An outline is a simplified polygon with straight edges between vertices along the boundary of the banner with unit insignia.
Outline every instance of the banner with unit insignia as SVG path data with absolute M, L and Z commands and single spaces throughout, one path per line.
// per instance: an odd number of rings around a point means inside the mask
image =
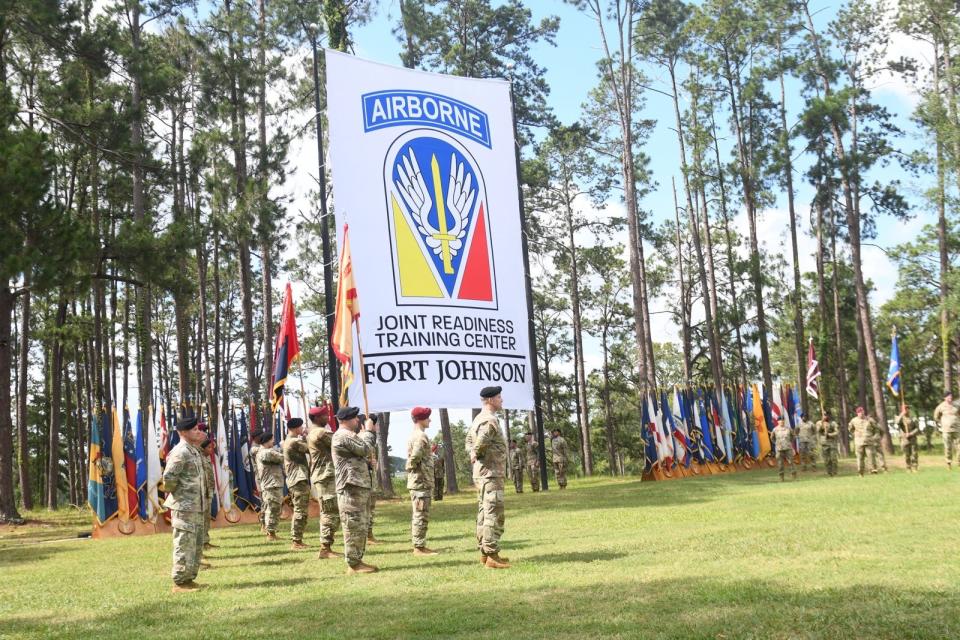
M 507 409 L 533 409 L 533 396 L 514 139 L 508 81 L 456 77 L 397 68 L 326 50 L 326 68 L 331 172 L 338 231 L 349 223 L 356 291 L 360 309 L 359 341 L 364 353 L 364 364 L 354 357 L 355 376 L 366 381 L 371 411 L 399 410 L 418 405 L 458 408 L 478 407 L 481 387 L 500 384 Z

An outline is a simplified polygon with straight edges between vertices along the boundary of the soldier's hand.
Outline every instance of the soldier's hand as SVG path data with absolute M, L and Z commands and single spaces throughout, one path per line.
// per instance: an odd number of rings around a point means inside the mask
M 366 430 L 376 433 L 378 432 L 378 424 L 368 417 L 364 425 Z

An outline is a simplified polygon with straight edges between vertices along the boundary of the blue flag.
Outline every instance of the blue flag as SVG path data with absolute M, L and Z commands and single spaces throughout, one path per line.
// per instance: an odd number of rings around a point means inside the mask
M 645 399 L 642 403 L 642 420 L 641 431 L 644 444 L 644 449 L 645 461 L 644 472 L 649 472 L 658 459 L 658 455 L 656 442 L 649 428 L 650 422 L 650 418 L 648 408 L 648 403 Z
M 134 439 L 134 453 L 136 473 L 136 487 L 138 496 L 139 514 L 142 520 L 148 520 L 148 506 L 149 504 L 146 487 L 147 483 L 147 464 L 145 452 L 145 442 L 143 426 L 143 419 L 142 410 L 138 409 L 134 431 L 133 435 Z
M 91 416 L 90 430 L 88 484 L 88 502 L 100 523 L 105 522 L 112 513 L 108 511 L 105 496 L 105 490 L 101 470 L 102 447 L 101 436 L 101 428 L 95 416 Z
M 231 411 L 231 416 L 233 423 L 233 441 L 230 454 L 230 466 L 236 487 L 235 500 L 239 509 L 244 510 L 248 508 L 257 509 L 258 503 L 255 493 L 252 471 L 248 458 L 249 448 L 245 413 L 241 409 L 239 422 Z
M 887 385 L 894 394 L 899 397 L 901 392 L 901 368 L 898 344 L 898 339 L 895 330 L 892 337 L 890 361 L 888 372 Z
M 716 459 L 708 414 L 709 406 L 704 404 L 701 389 L 697 390 L 697 401 L 698 411 L 700 418 L 700 425 L 702 436 L 703 449 L 706 456 L 707 461 L 714 462 Z

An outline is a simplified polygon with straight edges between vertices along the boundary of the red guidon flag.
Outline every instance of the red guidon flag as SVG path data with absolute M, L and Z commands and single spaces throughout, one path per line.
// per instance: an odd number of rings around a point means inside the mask
M 286 286 L 282 307 L 279 332 L 277 336 L 274 361 L 274 369 L 272 377 L 272 387 L 271 409 L 275 413 L 282 399 L 290 366 L 299 355 L 300 349 L 297 333 L 291 286 L 289 281 Z M 251 425 L 256 424 L 251 418 Z
M 818 394 L 819 390 L 818 383 L 818 378 L 822 375 L 815 355 L 812 336 L 809 341 L 807 363 L 806 390 L 809 395 L 815 398 L 819 398 Z
M 352 365 L 353 351 L 353 325 L 360 313 L 348 234 L 348 226 L 345 223 L 340 257 L 335 315 L 335 322 L 332 333 L 331 342 L 335 355 L 340 362 L 340 404 L 345 405 L 347 401 L 347 390 L 353 381 Z

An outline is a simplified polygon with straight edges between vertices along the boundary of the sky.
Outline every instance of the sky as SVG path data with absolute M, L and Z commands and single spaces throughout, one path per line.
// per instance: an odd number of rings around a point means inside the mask
M 550 90 L 548 103 L 563 125 L 577 121 L 587 94 L 597 84 L 596 63 L 602 53 L 597 22 L 561 0 L 539 0 L 527 3 L 536 20 L 549 15 L 559 16 L 560 24 L 555 47 L 543 42 L 533 49 L 532 55 L 545 70 Z M 654 222 L 673 217 L 673 197 L 670 189 L 671 177 L 680 181 L 680 162 L 674 130 L 672 105 L 668 97 L 650 90 L 642 117 L 657 120 L 647 148 L 657 186 L 641 205 L 651 213 Z M 885 252 L 896 244 L 913 237 L 931 220 L 930 213 L 918 207 L 910 221 L 881 220 L 876 238 L 863 248 L 864 273 L 876 285 L 871 301 L 875 309 L 892 296 L 897 280 L 897 266 Z M 382 1 L 372 22 L 354 29 L 355 54 L 365 59 L 399 66 L 400 45 L 392 33 L 399 11 L 395 0 Z M 911 87 L 895 74 L 878 76 L 873 87 L 874 99 L 891 111 L 897 123 L 908 130 L 899 144 L 910 151 L 922 144 L 908 118 L 918 100 Z M 758 235 L 764 248 L 771 253 L 782 253 L 789 268 L 791 261 L 786 197 L 758 215 Z M 316 175 L 316 148 L 313 136 L 306 136 L 295 153 L 295 173 L 288 184 L 293 201 L 292 209 L 309 207 L 306 198 Z M 815 238 L 810 233 L 809 204 L 813 192 L 802 178 L 803 164 L 797 166 L 797 213 L 800 224 L 799 246 L 801 271 L 814 271 Z M 652 302 L 653 340 L 679 342 L 679 329 L 667 313 L 656 313 L 666 307 L 663 299 Z M 392 416 L 389 442 L 395 455 L 402 455 L 412 426 L 408 415 L 397 413 Z M 925 46 L 898 33 L 891 41 L 888 57 L 894 59 L 904 55 L 924 56 Z M 877 171 L 874 177 L 882 181 L 898 178 L 905 179 L 904 191 L 915 196 L 923 189 L 925 176 L 915 180 L 895 169 Z M 810 3 L 816 26 L 822 30 L 835 11 L 835 4 L 821 0 Z M 589 337 L 585 343 L 587 371 L 600 364 L 599 345 Z M 662 75 L 656 69 L 642 67 L 652 87 L 666 89 Z M 624 208 L 619 202 L 609 202 L 605 210 L 587 212 L 602 217 Z M 735 227 L 746 235 L 746 213 L 742 211 L 735 216 Z M 794 95 L 793 104 L 800 103 L 798 82 L 788 83 L 787 92 Z M 451 420 L 470 421 L 469 411 L 451 411 Z M 798 113 L 788 113 L 789 124 L 795 124 Z M 788 292 L 768 291 L 769 296 L 785 296 Z M 436 419 L 431 434 L 439 427 Z

